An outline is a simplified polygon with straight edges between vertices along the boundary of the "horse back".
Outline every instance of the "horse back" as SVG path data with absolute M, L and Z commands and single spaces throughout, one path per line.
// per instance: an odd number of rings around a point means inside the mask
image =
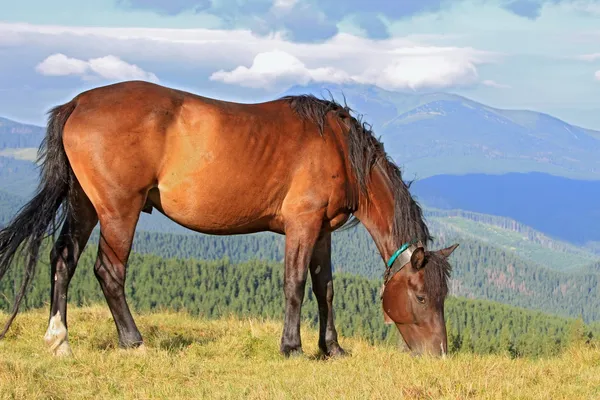
M 64 141 L 69 160 L 86 193 L 111 190 L 128 191 L 147 194 L 146 211 L 150 204 L 184 226 L 203 232 L 231 232 L 236 226 L 241 231 L 270 229 L 277 230 L 285 204 L 301 204 L 305 207 L 322 208 L 333 202 L 337 211 L 344 202 L 346 169 L 340 137 L 332 128 L 321 134 L 317 126 L 298 117 L 287 102 L 279 100 L 254 104 L 244 104 L 216 100 L 144 82 L 127 82 L 96 89 L 83 93 L 75 99 L 77 105 L 65 128 Z

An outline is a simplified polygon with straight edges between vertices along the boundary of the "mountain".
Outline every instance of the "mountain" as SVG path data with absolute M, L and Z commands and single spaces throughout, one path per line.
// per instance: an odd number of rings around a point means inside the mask
M 4 226 L 8 222 L 13 219 L 19 209 L 24 203 L 23 199 L 8 193 L 6 193 L 0 190 L 0 227 Z
M 559 271 L 581 271 L 594 262 L 600 262 L 600 252 L 596 252 L 588 247 L 579 247 L 566 242 L 554 239 L 513 219 L 459 210 L 442 210 L 425 208 L 425 214 L 431 231 L 436 235 L 453 235 L 473 239 L 491 246 L 497 247 L 515 254 L 520 258 Z
M 0 150 L 7 148 L 29 148 L 38 147 L 45 133 L 45 128 L 37 126 L 24 124 L 0 117 Z
M 0 190 L 6 193 L 9 193 L 15 196 L 27 198 L 31 197 L 32 193 L 36 189 L 39 179 L 39 171 L 35 164 L 29 161 L 19 160 L 12 158 L 0 156 Z
M 365 116 L 366 120 L 374 125 L 376 133 L 380 134 L 389 153 L 403 168 L 407 176 L 415 175 L 420 178 L 442 174 L 530 172 L 534 171 L 581 179 L 600 179 L 600 133 L 572 125 L 546 114 L 524 110 L 504 110 L 493 108 L 457 95 L 444 93 L 419 94 L 390 92 L 370 86 L 354 85 L 311 85 L 293 87 L 284 94 L 312 93 L 318 96 L 328 97 L 327 88 L 338 101 L 345 95 L 349 106 Z
M 443 209 L 458 209 L 512 218 L 552 237 L 581 245 L 600 240 L 600 181 L 575 180 L 539 173 L 530 173 L 524 174 L 511 173 L 502 175 L 470 174 L 461 176 L 449 175 L 439 175 L 415 181 L 410 190 L 427 206 Z
M 292 87 L 281 95 L 312 93 L 320 97 L 332 96 L 341 102 L 345 97 L 351 107 L 364 116 L 366 121 L 373 124 L 376 134 L 381 136 L 389 153 L 404 170 L 406 176 L 422 178 L 440 174 L 456 174 L 479 173 L 501 174 L 511 172 L 543 172 L 555 175 L 581 179 L 600 179 L 600 132 L 575 126 L 543 113 L 524 110 L 504 110 L 490 107 L 458 95 L 446 93 L 391 92 L 369 85 L 313 85 Z M 38 147 L 45 129 L 0 118 L 0 154 L 17 158 L 33 159 L 33 152 L 13 152 L 17 148 L 33 148 Z M 3 149 L 12 149 L 13 153 L 2 153 Z

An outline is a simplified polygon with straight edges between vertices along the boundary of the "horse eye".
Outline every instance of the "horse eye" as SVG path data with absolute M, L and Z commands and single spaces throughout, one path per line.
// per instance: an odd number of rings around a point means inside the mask
M 425 297 L 417 296 L 416 297 L 417 301 L 422 304 L 426 303 L 425 302 Z

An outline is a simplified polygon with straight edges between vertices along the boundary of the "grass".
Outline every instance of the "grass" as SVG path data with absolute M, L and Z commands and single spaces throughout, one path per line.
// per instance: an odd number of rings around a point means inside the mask
M 47 310 L 35 310 L 19 315 L 8 337 L 0 342 L 0 398 L 29 399 L 97 398 L 142 399 L 212 398 L 287 399 L 402 399 L 479 399 L 536 398 L 551 399 L 600 398 L 600 349 L 572 348 L 559 357 L 551 359 L 512 359 L 502 356 L 452 355 L 445 359 L 414 358 L 393 348 L 372 346 L 360 340 L 341 337 L 341 343 L 352 355 L 343 359 L 324 360 L 317 357 L 317 332 L 304 328 L 302 332 L 305 355 L 286 360 L 277 352 L 282 325 L 278 322 L 234 319 L 203 320 L 180 313 L 163 312 L 136 316 L 137 323 L 146 341 L 147 351 L 116 349 L 116 333 L 111 316 L 106 307 L 71 308 L 69 315 L 71 344 L 75 356 L 69 360 L 51 357 L 42 340 L 47 318 Z

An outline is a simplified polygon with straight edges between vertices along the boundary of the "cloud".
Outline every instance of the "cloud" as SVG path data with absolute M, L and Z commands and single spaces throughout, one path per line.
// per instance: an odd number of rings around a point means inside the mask
M 443 12 L 457 6 L 489 5 L 498 7 L 525 18 L 538 19 L 545 5 L 552 4 L 572 4 L 583 12 L 591 12 L 600 8 L 594 0 L 412 0 L 400 0 L 396 1 L 386 0 L 262 0 L 244 1 L 234 0 L 118 0 L 117 4 L 126 9 L 137 8 L 151 10 L 163 15 L 175 15 L 187 12 L 200 13 L 213 16 L 221 20 L 223 28 L 236 29 L 249 29 L 258 34 L 266 34 L 275 31 L 285 31 L 296 41 L 309 42 L 320 41 L 330 38 L 339 33 L 338 27 L 340 23 L 350 20 L 371 38 L 389 38 L 388 22 L 401 20 L 424 14 Z
M 481 83 L 485 86 L 487 86 L 500 89 L 506 89 L 511 88 L 511 86 L 499 83 L 493 80 L 483 80 Z
M 412 90 L 450 88 L 477 84 L 480 80 L 478 69 L 481 65 L 499 62 L 501 55 L 468 47 L 442 47 L 428 44 L 428 36 L 422 36 L 377 40 L 341 33 L 322 43 L 294 43 L 281 35 L 257 36 L 246 30 L 170 29 L 144 28 L 114 28 L 47 26 L 0 23 L 0 45 L 3 41 L 10 46 L 37 46 L 45 52 L 59 53 L 42 62 L 39 73 L 77 75 L 85 78 L 89 75 L 112 79 L 136 79 L 157 80 L 156 76 L 122 60 L 145 65 L 161 65 L 160 70 L 171 68 L 178 71 L 197 71 L 194 76 L 197 81 L 202 81 L 202 72 L 212 81 L 248 87 L 281 88 L 289 85 L 311 81 L 326 82 L 353 82 L 376 85 L 387 90 Z M 107 53 L 113 57 L 102 57 L 96 60 Z
M 82 60 L 67 57 L 63 54 L 58 53 L 50 56 L 36 66 L 36 71 L 42 75 L 53 76 L 80 75 L 85 75 L 89 68 L 89 64 Z
M 211 0 L 196 0 L 192 1 L 186 0 L 118 0 L 117 4 L 125 8 L 135 8 L 152 10 L 165 15 L 177 15 L 186 11 L 192 11 L 196 13 L 208 10 L 211 6 Z
M 459 49 L 447 48 L 415 48 L 401 49 L 397 48 L 389 51 L 386 58 L 380 57 L 377 61 L 365 64 L 365 68 L 352 70 L 344 65 L 336 65 L 332 59 L 326 67 L 310 68 L 296 56 L 282 51 L 259 53 L 254 59 L 250 67 L 239 66 L 230 71 L 220 70 L 212 74 L 209 79 L 249 87 L 282 87 L 313 82 L 338 83 L 353 83 L 374 85 L 389 90 L 416 90 L 428 88 L 444 88 L 455 86 L 471 85 L 477 83 L 479 78 L 476 66 L 482 60 L 473 53 Z M 368 52 L 361 55 L 368 57 Z M 488 85 L 492 81 L 486 81 Z
M 374 66 L 360 75 L 354 78 L 358 83 L 371 84 L 390 90 L 403 90 L 407 89 L 416 90 L 428 88 L 445 88 L 453 86 L 460 86 L 471 85 L 477 82 L 478 74 L 475 64 L 467 58 L 430 54 L 432 55 L 400 57 L 381 67 Z
M 517 15 L 531 19 L 535 19 L 539 17 L 541 13 L 543 2 L 538 0 L 514 0 L 505 4 L 503 7 L 507 10 Z
M 158 78 L 154 74 L 147 72 L 135 65 L 126 62 L 115 56 L 110 55 L 103 57 L 90 59 L 86 61 L 74 58 L 70 58 L 63 54 L 59 53 L 49 56 L 36 66 L 36 71 L 42 75 L 51 76 L 62 76 L 75 75 L 87 80 L 96 78 L 100 78 L 111 81 L 130 80 L 145 80 L 153 82 L 158 82 Z
M 276 9 L 283 10 L 287 10 L 291 9 L 297 4 L 299 0 L 274 0 L 273 3 L 273 8 Z
M 600 15 L 600 3 L 596 0 L 577 0 L 571 1 L 566 3 L 567 6 L 577 11 L 596 16 Z
M 587 61 L 592 62 L 598 60 L 600 60 L 600 53 L 593 53 L 589 54 L 586 54 L 578 56 L 576 58 L 583 61 Z
M 595 78 L 595 80 L 600 81 L 600 70 L 599 70 L 597 71 L 596 71 L 594 76 Z
M 389 35 L 388 29 L 386 25 L 379 16 L 375 13 L 364 13 L 356 16 L 354 20 L 360 27 L 366 31 L 368 37 L 376 39 L 383 39 L 388 37 Z
M 214 73 L 209 77 L 212 80 L 254 88 L 267 87 L 271 88 L 277 85 L 285 84 L 290 85 L 298 83 L 301 84 L 306 84 L 312 81 L 339 83 L 347 82 L 351 80 L 350 76 L 343 71 L 331 67 L 309 68 L 296 57 L 285 52 L 276 50 L 275 51 L 260 53 L 255 57 L 250 67 L 240 66 L 229 72 L 221 70 Z
M 266 13 L 260 16 L 255 16 L 248 25 L 253 32 L 264 35 L 274 31 L 286 32 L 290 39 L 300 42 L 316 42 L 325 40 L 333 36 L 339 32 L 335 22 L 328 18 L 326 14 L 313 5 L 296 2 L 285 1 L 285 7 L 273 7 Z

